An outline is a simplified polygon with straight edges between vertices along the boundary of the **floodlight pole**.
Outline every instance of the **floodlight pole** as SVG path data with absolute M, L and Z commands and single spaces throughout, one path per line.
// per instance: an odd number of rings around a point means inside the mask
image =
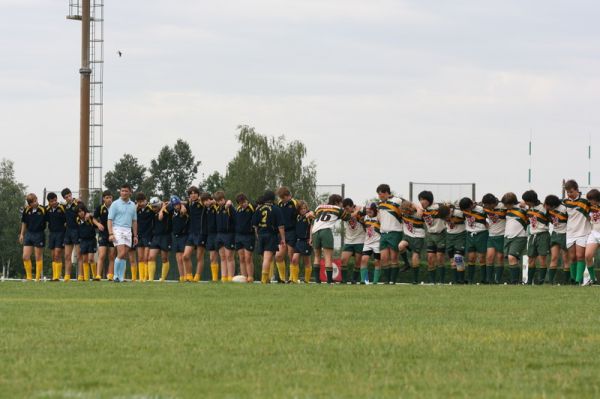
M 89 124 L 90 116 L 90 80 L 91 70 L 89 60 L 90 32 L 90 0 L 82 0 L 81 17 L 82 28 L 81 45 L 81 67 L 79 71 L 80 75 L 80 148 L 79 177 L 79 197 L 82 202 L 87 204 L 89 196 L 89 162 L 90 128 Z

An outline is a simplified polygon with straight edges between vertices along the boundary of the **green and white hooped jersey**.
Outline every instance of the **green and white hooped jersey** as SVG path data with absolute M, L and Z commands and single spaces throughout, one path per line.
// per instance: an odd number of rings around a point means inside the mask
M 366 216 L 362 219 L 366 230 L 364 243 L 365 247 L 367 246 L 371 246 L 379 243 L 381 237 L 380 232 L 380 223 L 377 217 L 372 217 Z
M 446 225 L 445 220 L 440 217 L 439 211 L 440 205 L 435 203 L 429 207 L 424 210 L 423 215 L 423 220 L 426 226 L 427 232 L 436 234 L 437 233 L 441 233 L 446 229 Z
M 523 237 L 527 237 L 527 227 L 529 221 L 527 215 L 526 210 L 516 206 L 507 209 L 506 222 L 505 237 L 508 238 Z
M 566 234 L 567 228 L 567 223 L 568 217 L 567 208 L 561 204 L 556 208 L 548 212 L 553 226 L 553 232 L 560 234 Z
M 365 230 L 360 220 L 356 216 L 351 216 L 349 220 L 343 222 L 345 234 L 344 240 L 345 244 L 363 244 L 365 240 Z
M 591 206 L 590 215 L 590 221 L 592 226 L 592 230 L 598 232 L 600 232 L 600 207 L 595 206 Z
M 378 218 L 380 222 L 382 234 L 395 231 L 398 232 L 402 232 L 403 230 L 402 214 L 400 209 L 401 199 L 394 197 L 390 197 L 387 201 L 378 201 Z
M 536 234 L 549 231 L 550 217 L 543 204 L 538 204 L 538 205 L 527 210 L 527 215 L 529 219 L 530 229 L 530 234 Z
M 347 220 L 349 216 L 342 208 L 334 205 L 319 205 L 315 211 L 315 219 L 313 223 L 312 230 L 313 234 L 320 230 L 329 229 L 333 229 L 336 223 L 340 220 Z
M 498 203 L 493 209 L 483 208 L 486 214 L 489 231 L 489 236 L 496 237 L 500 236 L 504 236 L 505 232 L 506 224 L 506 217 L 507 209 L 502 203 Z
M 583 237 L 589 235 L 591 229 L 591 225 L 589 221 L 589 214 L 591 206 L 588 200 L 580 196 L 578 198 L 573 200 L 568 198 L 564 199 L 563 203 L 567 210 L 568 217 L 567 222 L 567 237 Z
M 458 209 L 452 209 L 449 217 L 446 221 L 446 230 L 448 234 L 458 234 L 462 233 L 466 231 L 465 218 L 463 212 Z
M 463 213 L 465 215 L 466 223 L 466 231 L 470 233 L 478 233 L 486 231 L 488 229 L 486 219 L 487 216 L 482 206 L 476 205 L 470 210 L 464 210 Z

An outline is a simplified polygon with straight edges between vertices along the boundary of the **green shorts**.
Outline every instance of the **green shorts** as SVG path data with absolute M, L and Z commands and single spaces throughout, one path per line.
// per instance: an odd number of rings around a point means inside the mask
M 559 233 L 553 232 L 551 236 L 550 243 L 550 247 L 557 245 L 563 250 L 565 251 L 567 250 L 566 241 L 566 233 Z
M 481 231 L 483 232 L 473 233 L 467 232 L 466 247 L 466 252 L 469 253 L 473 252 L 480 253 L 486 253 L 487 247 L 487 243 L 489 234 L 488 231 Z
M 333 234 L 331 229 L 323 229 L 316 232 L 312 234 L 312 245 L 314 249 L 334 249 L 334 241 Z
M 401 241 L 403 237 L 403 232 L 393 231 L 386 233 L 381 233 L 380 244 L 380 251 L 384 250 L 389 248 L 395 251 L 399 251 L 398 246 Z
M 342 252 L 351 252 L 353 256 L 354 255 L 358 254 L 362 254 L 363 250 L 363 244 L 345 244 L 343 248 Z
M 505 256 L 512 256 L 517 258 L 521 257 L 525 250 L 527 245 L 527 237 L 515 237 L 513 238 L 505 238 L 504 245 L 504 252 Z
M 527 253 L 528 257 L 547 256 L 550 252 L 550 241 L 551 241 L 549 232 L 542 232 L 529 236 L 527 244 Z
M 425 239 L 425 243 L 428 253 L 446 253 L 446 238 L 447 236 L 445 231 L 444 231 L 440 233 L 427 233 Z
M 456 254 L 465 255 L 465 247 L 467 234 L 464 230 L 463 232 L 456 234 L 447 234 L 446 239 L 446 247 L 448 256 L 452 257 Z
M 503 253 L 504 249 L 504 236 L 489 236 L 488 239 L 487 244 L 487 248 L 492 248 L 496 250 L 498 252 Z
M 423 248 L 425 243 L 425 239 L 423 238 L 412 237 L 407 235 L 405 235 L 402 241 L 406 241 L 409 245 L 409 250 L 413 252 L 414 253 L 419 253 L 421 252 Z

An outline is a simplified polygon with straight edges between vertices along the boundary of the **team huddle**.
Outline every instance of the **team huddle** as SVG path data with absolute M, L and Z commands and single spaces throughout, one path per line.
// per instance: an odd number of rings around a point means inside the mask
M 131 281 L 154 281 L 160 263 L 160 281 L 166 280 L 170 269 L 169 254 L 174 253 L 181 282 L 198 282 L 202 278 L 206 252 L 210 263 L 211 280 L 226 282 L 243 275 L 242 281 L 253 282 L 255 274 L 253 253 L 261 256 L 260 281 L 334 283 L 334 230 L 341 220 L 345 237 L 341 255 L 341 282 L 357 284 L 397 283 L 399 272 L 411 271 L 413 284 L 420 283 L 421 257 L 426 253 L 427 283 L 478 284 L 522 283 L 522 255 L 528 255 L 528 284 L 558 283 L 557 272 L 561 262 L 563 273 L 561 284 L 583 284 L 586 267 L 590 276 L 588 284 L 595 283 L 594 259 L 600 243 L 600 191 L 592 189 L 583 197 L 576 182 L 570 179 L 565 183 L 566 199 L 549 194 L 542 203 L 534 190 L 525 191 L 519 200 L 514 193 L 506 193 L 500 200 L 492 194 L 484 195 L 480 204 L 466 197 L 454 204 L 436 203 L 431 191 L 421 191 L 415 203 L 394 196 L 388 184 L 381 184 L 376 189 L 378 200 L 363 207 L 337 194 L 330 195 L 327 203 L 310 210 L 307 202 L 295 199 L 287 187 L 265 193 L 253 203 L 243 192 L 230 201 L 222 190 L 211 194 L 190 186 L 185 201 L 174 195 L 165 201 L 139 193 L 131 200 L 131 186 L 124 184 L 116 201 L 109 190 L 102 193 L 102 203 L 92 211 L 74 197 L 68 188 L 61 191 L 62 204 L 55 193 L 48 193 L 46 207 L 39 204 L 35 194 L 28 194 L 22 216 L 19 240 L 23 246 L 23 258 L 26 280 L 32 280 L 34 261 L 36 281 L 43 277 L 43 248 L 47 245 L 52 254 L 52 281 L 70 281 L 75 254 L 77 281 L 99 280 L 125 281 L 126 259 L 129 259 Z M 505 279 L 505 261 L 509 272 Z M 452 275 L 446 276 L 449 264 Z M 352 274 L 349 267 L 354 258 Z M 300 279 L 301 266 L 305 272 Z

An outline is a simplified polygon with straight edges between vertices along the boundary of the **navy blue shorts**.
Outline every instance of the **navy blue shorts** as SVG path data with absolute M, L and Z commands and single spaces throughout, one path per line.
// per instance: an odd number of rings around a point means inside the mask
M 254 234 L 236 234 L 235 239 L 235 246 L 236 250 L 244 249 L 252 252 L 254 250 L 255 246 L 256 239 Z
M 80 250 L 81 255 L 89 254 L 92 253 L 96 253 L 97 246 L 96 244 L 96 240 L 97 239 L 94 238 L 90 239 L 81 239 L 79 240 Z
M 189 233 L 187 237 L 185 242 L 185 246 L 200 247 L 206 247 L 207 245 L 207 236 L 199 233 Z
M 147 233 L 138 236 L 138 243 L 135 247 L 140 248 L 150 247 L 152 242 L 152 238 L 153 238 L 151 233 Z
M 159 249 L 162 251 L 170 251 L 172 242 L 171 235 L 169 234 L 163 234 L 159 235 L 153 236 L 150 246 L 151 249 Z
M 63 231 L 61 232 L 51 232 L 49 233 L 48 246 L 49 249 L 64 248 L 64 246 L 65 232 Z
M 231 250 L 235 250 L 235 235 L 232 233 L 218 233 L 217 236 L 216 241 L 216 245 L 217 249 L 224 247 L 227 249 Z
M 114 246 L 113 242 L 111 242 L 107 236 L 101 234 L 101 235 L 98 236 L 98 246 L 101 247 L 106 247 L 113 248 Z
M 209 251 L 215 251 L 218 249 L 216 245 L 216 241 L 217 235 L 216 233 L 214 234 L 208 234 L 206 242 L 206 249 Z
M 292 247 L 295 246 L 297 239 L 296 233 L 295 230 L 286 230 L 285 233 L 285 238 L 286 244 L 292 246 Z
M 39 248 L 44 248 L 45 244 L 45 236 L 44 232 L 34 232 L 26 231 L 24 238 L 24 246 L 31 246 Z
M 183 253 L 187 244 L 188 237 L 187 235 L 177 236 L 175 234 L 172 249 L 177 253 Z
M 77 229 L 68 229 L 67 227 L 64 238 L 64 245 L 78 245 L 79 243 L 79 237 Z
M 298 253 L 303 256 L 310 256 L 312 253 L 312 246 L 310 245 L 309 244 L 307 239 L 298 239 L 295 244 L 294 247 L 294 253 Z
M 279 240 L 277 234 L 259 234 L 257 242 L 257 252 L 261 254 L 265 252 L 272 252 L 274 253 L 278 251 L 279 247 Z

